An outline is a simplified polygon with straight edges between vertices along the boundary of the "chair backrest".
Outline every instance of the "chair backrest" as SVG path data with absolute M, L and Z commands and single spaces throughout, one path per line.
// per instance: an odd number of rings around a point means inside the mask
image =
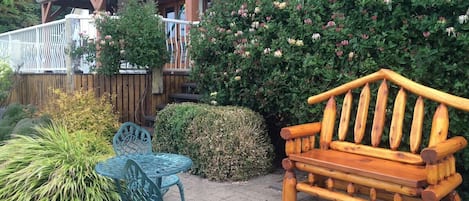
M 429 147 L 444 141 L 447 139 L 449 123 L 449 118 L 447 106 L 469 112 L 469 99 L 459 97 L 424 86 L 414 82 L 388 69 L 382 69 L 377 72 L 342 85 L 308 99 L 308 104 L 315 104 L 327 100 L 323 118 L 321 124 L 320 145 L 323 149 L 332 149 L 397 160 L 407 163 L 424 164 L 419 154 L 421 147 Z M 429 119 L 425 122 L 431 121 L 431 130 L 423 131 L 424 121 L 425 113 L 424 101 L 436 106 L 433 119 Z M 413 106 L 413 110 L 409 108 L 407 116 L 413 118 L 404 123 L 406 113 L 406 105 L 409 100 Z M 358 100 L 353 101 L 353 91 L 362 87 L 360 95 L 355 96 Z M 388 143 L 380 144 L 384 132 L 388 133 Z M 392 105 L 388 105 L 388 95 L 396 95 Z M 393 154 L 384 154 L 380 148 L 390 149 Z M 341 112 L 337 108 L 336 98 L 342 103 Z M 372 124 L 368 121 L 370 112 L 374 112 Z M 375 96 L 374 111 L 370 103 Z M 429 133 L 428 137 L 422 138 L 423 133 Z M 429 139 L 429 143 L 423 144 L 424 139 Z M 408 128 L 408 133 L 403 132 L 404 127 Z M 366 137 L 367 127 L 371 131 Z M 407 143 L 401 143 L 403 139 L 408 139 Z M 376 93 L 371 92 L 373 88 L 377 89 Z M 348 138 L 352 143 L 345 142 Z M 379 86 L 371 84 L 378 82 Z M 341 116 L 336 119 L 336 114 Z M 405 148 L 399 145 L 406 145 Z M 334 138 L 334 133 L 338 135 Z M 368 146 L 359 146 L 363 144 Z
M 146 129 L 139 126 L 131 122 L 126 122 L 121 125 L 118 131 L 115 135 L 113 139 L 113 148 L 116 154 L 117 155 L 136 154 L 140 154 L 151 153 L 152 151 L 151 135 Z
M 128 200 L 135 201 L 163 201 L 161 192 L 157 185 L 148 177 L 137 163 L 134 160 L 130 159 L 126 163 L 125 167 L 125 171 L 126 193 L 125 194 Z

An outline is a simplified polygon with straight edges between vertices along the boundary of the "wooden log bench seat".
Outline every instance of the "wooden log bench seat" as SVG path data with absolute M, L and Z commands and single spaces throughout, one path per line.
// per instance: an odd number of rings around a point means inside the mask
M 281 162 L 286 171 L 283 182 L 282 201 L 297 201 L 297 192 L 304 192 L 308 194 L 330 200 L 352 201 L 373 200 L 412 201 L 461 200 L 455 189 L 462 183 L 462 175 L 456 172 L 456 160 L 453 154 L 467 146 L 466 138 L 449 133 L 449 120 L 448 107 L 469 112 L 469 99 L 459 97 L 418 84 L 388 69 L 382 69 L 377 72 L 342 85 L 308 99 L 308 104 L 315 104 L 326 101 L 322 121 L 286 127 L 281 130 L 281 137 L 286 140 L 285 150 L 288 157 Z M 298 181 L 294 173 L 299 171 L 306 172 L 308 176 L 305 181 Z M 392 105 L 388 106 L 390 94 L 396 94 Z M 358 98 L 357 102 L 353 101 L 354 92 Z M 370 109 L 370 102 L 374 103 L 374 110 Z M 371 94 L 372 89 L 376 89 L 377 93 Z M 339 110 L 337 102 L 341 103 Z

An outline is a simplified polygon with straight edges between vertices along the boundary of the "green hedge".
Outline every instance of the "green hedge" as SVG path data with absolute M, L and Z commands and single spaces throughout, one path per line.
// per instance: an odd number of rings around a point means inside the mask
M 246 180 L 254 176 L 266 174 L 271 170 L 273 154 L 273 149 L 265 129 L 265 124 L 263 118 L 258 114 L 248 109 L 239 107 L 231 107 L 211 106 L 203 104 L 184 103 L 169 105 L 157 114 L 156 121 L 154 143 L 154 149 L 158 151 L 170 152 L 183 154 L 188 156 L 193 160 L 192 173 L 206 177 L 211 180 L 222 181 L 229 181 Z
M 205 102 L 213 102 L 222 105 L 236 105 L 248 107 L 263 115 L 274 132 L 269 133 L 273 136 L 278 136 L 278 128 L 283 126 L 320 120 L 322 113 L 322 105 L 310 106 L 305 102 L 309 96 L 317 94 L 347 82 L 376 71 L 381 68 L 389 68 L 408 78 L 428 86 L 460 96 L 469 97 L 469 1 L 465 0 L 442 1 L 436 0 L 394 0 L 390 1 L 374 0 L 313 0 L 291 1 L 251 0 L 235 0 L 231 1 L 217 1 L 203 16 L 198 28 L 191 29 L 191 57 L 194 61 L 192 76 L 196 82 Z M 469 138 L 467 130 L 468 113 L 450 111 L 452 135 L 464 135 Z M 469 179 L 469 147 L 457 156 L 459 168 L 465 179 Z M 459 192 L 469 192 L 469 182 L 465 182 Z M 284 149 L 277 143 L 278 154 Z M 429 109 L 426 114 L 433 114 Z

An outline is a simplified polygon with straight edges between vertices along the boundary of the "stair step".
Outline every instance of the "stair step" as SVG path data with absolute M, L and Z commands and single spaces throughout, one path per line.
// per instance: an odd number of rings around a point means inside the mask
M 197 87 L 197 83 L 193 82 L 187 82 L 185 83 L 184 83 L 180 86 L 184 87 L 195 88 Z
M 178 93 L 177 93 L 173 94 L 169 95 L 171 96 L 168 96 L 176 102 L 186 102 L 184 101 L 193 102 L 198 102 L 201 97 L 201 95 L 197 94 Z

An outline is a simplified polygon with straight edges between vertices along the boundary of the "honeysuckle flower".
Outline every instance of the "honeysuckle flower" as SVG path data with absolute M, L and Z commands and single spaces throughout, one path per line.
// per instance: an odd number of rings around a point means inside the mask
M 374 15 L 370 18 L 374 21 L 376 21 L 378 17 L 379 16 Z
M 353 58 L 355 54 L 354 52 L 350 52 L 348 55 L 348 59 L 350 62 Z
M 336 25 L 337 24 L 333 21 L 328 21 L 326 27 L 332 27 Z
M 249 31 L 250 32 L 255 32 L 255 29 L 254 28 L 250 28 Z
M 303 40 L 297 40 L 296 42 L 296 46 L 303 46 L 304 44 Z
M 267 16 L 266 19 L 266 21 L 270 21 L 272 18 L 272 16 Z
M 283 3 L 280 3 L 278 7 L 280 9 L 282 9 L 286 8 L 287 5 L 286 2 L 281 2 Z
M 241 80 L 241 76 L 236 76 L 233 78 L 237 81 Z
M 446 20 L 445 17 L 440 16 L 438 21 L 437 22 L 441 24 L 446 24 Z
M 259 7 L 255 7 L 254 12 L 255 13 L 257 14 L 261 12 L 261 9 Z
M 232 27 L 236 26 L 236 23 L 235 22 L 231 22 L 230 25 L 230 27 Z
M 322 36 L 318 33 L 314 33 L 312 36 L 313 41 L 319 40 L 321 37 Z
M 447 30 L 446 31 L 449 37 L 450 36 L 452 35 L 455 36 L 455 28 L 453 27 L 449 27 L 445 29 Z
M 113 41 L 109 41 L 109 45 L 111 45 L 111 46 L 115 44 L 115 42 Z
M 467 16 L 469 15 L 460 15 L 458 18 L 458 22 L 461 24 L 463 24 L 467 22 L 469 17 Z
M 270 48 L 265 48 L 263 52 L 265 54 L 270 54 L 271 50 Z
M 281 2 L 275 1 L 274 0 L 273 5 L 276 7 L 278 7 L 280 3 Z
M 290 45 L 292 45 L 296 44 L 296 40 L 294 39 L 288 38 L 287 40 Z
M 120 54 L 125 54 L 125 50 L 120 50 Z
M 347 40 L 343 40 L 342 42 L 341 40 L 341 45 L 344 46 L 345 46 L 349 45 L 349 41 Z
M 87 43 L 90 44 L 94 43 L 94 40 L 93 39 L 89 39 L 88 38 Z
M 217 92 L 214 92 L 210 93 L 210 96 L 216 96 L 217 94 Z
M 250 57 L 250 52 L 248 51 L 246 51 L 241 55 L 246 58 Z
M 312 20 L 309 18 L 308 18 L 304 20 L 304 23 L 310 25 L 312 24 Z
M 218 104 L 217 101 L 213 100 L 210 102 L 212 105 L 217 105 Z
M 383 0 L 383 2 L 387 5 L 391 4 L 392 2 L 392 0 Z
M 235 37 L 243 35 L 243 32 L 242 31 L 238 31 L 233 35 L 237 36 Z
M 251 26 L 252 28 L 256 28 L 257 29 L 258 28 L 260 23 L 257 21 L 253 21 L 255 22 L 252 22 Z
M 367 34 L 363 34 L 361 35 L 362 39 L 363 39 L 367 40 L 369 37 Z
M 277 50 L 274 52 L 274 56 L 279 58 L 283 56 L 281 55 L 283 55 L 281 50 Z
M 214 43 L 218 40 L 216 38 L 212 38 L 209 40 L 213 43 Z
M 336 50 L 336 54 L 339 58 L 340 57 L 343 55 L 343 51 L 341 50 L 337 51 Z
M 302 5 L 300 4 L 299 3 L 296 7 L 296 8 L 298 11 L 302 10 Z
M 100 43 L 101 45 L 105 45 L 106 43 L 106 41 L 105 40 L 101 40 Z
M 238 68 L 234 71 L 237 73 L 240 73 L 242 70 Z
M 107 40 L 111 40 L 112 38 L 112 36 L 110 35 L 106 35 L 105 38 Z
M 431 33 L 427 31 L 425 32 L 423 32 L 422 35 L 426 38 L 428 38 L 429 37 Z

